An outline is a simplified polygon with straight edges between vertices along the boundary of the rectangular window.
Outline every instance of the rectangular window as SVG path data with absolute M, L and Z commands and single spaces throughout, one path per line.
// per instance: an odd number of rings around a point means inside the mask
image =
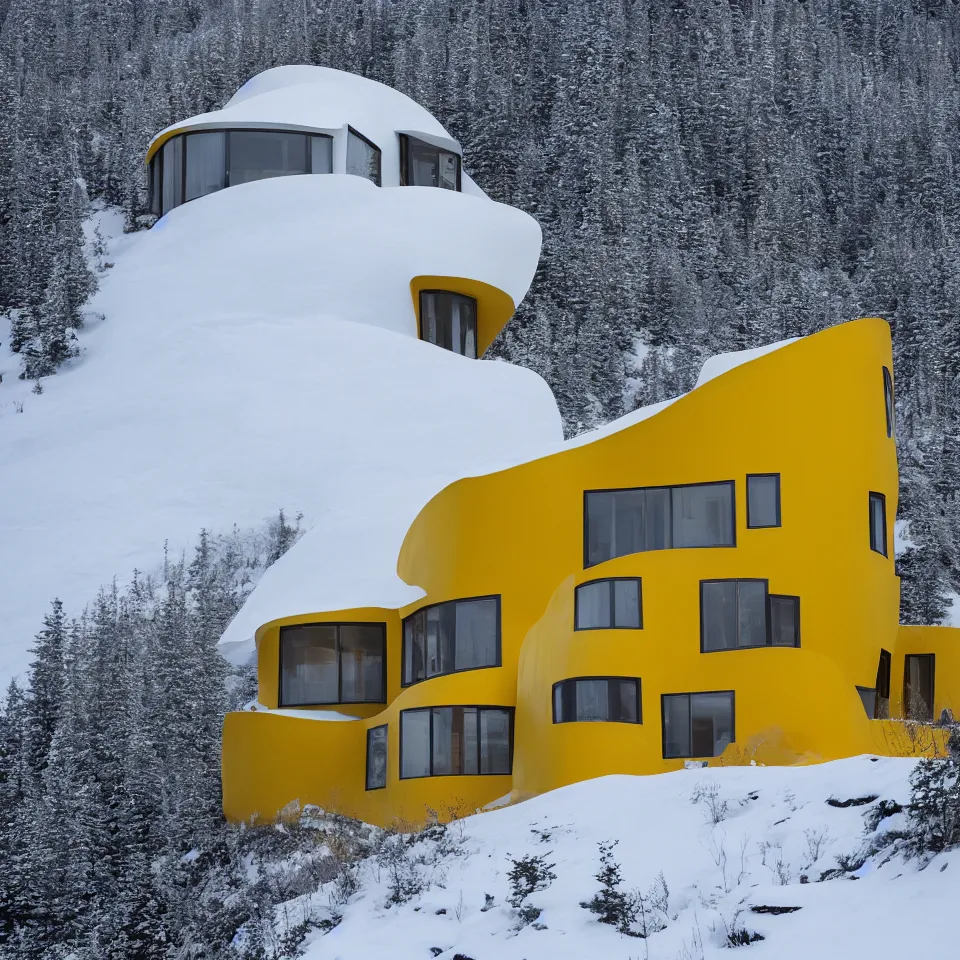
M 310 173 L 315 174 L 331 174 L 333 170 L 332 155 L 333 141 L 332 137 L 315 135 L 310 137 Z
M 895 413 L 893 387 L 891 372 L 887 367 L 883 367 L 884 394 L 886 429 L 887 437 L 891 439 L 894 435 L 895 425 Z
M 150 166 L 150 174 L 149 211 L 159 217 L 162 212 L 162 192 L 161 169 L 161 161 L 162 151 L 157 151 L 151 161 Z
M 886 525 L 885 496 L 879 493 L 871 492 L 869 497 L 870 549 L 887 557 L 887 536 Z
M 555 683 L 553 689 L 553 723 L 582 722 L 614 722 L 641 723 L 640 678 L 607 677 L 603 678 L 573 678 Z
M 713 483 L 672 487 L 642 488 L 605 491 L 587 491 L 585 495 L 585 568 L 627 554 L 652 550 L 691 547 L 735 546 L 734 484 L 731 480 Z
M 346 173 L 367 178 L 377 185 L 381 185 L 381 152 L 378 147 L 351 128 L 348 128 L 346 163 Z
M 427 186 L 459 191 L 461 176 L 461 157 L 455 153 L 417 139 L 408 135 L 400 135 L 401 157 L 401 185 Z
M 512 766 L 512 708 L 446 706 L 401 711 L 401 779 L 431 776 L 488 775 L 510 775 Z
M 225 134 L 221 131 L 215 132 L 192 133 L 186 136 L 186 176 L 185 199 L 189 201 L 218 191 L 224 188 L 226 167 L 225 154 Z
M 747 528 L 768 528 L 781 526 L 780 494 L 780 474 L 747 475 Z
M 387 779 L 388 731 L 388 725 L 384 724 L 367 730 L 366 778 L 365 789 L 369 790 L 385 788 Z
M 935 656 L 931 654 L 905 656 L 904 681 L 904 719 L 928 722 L 932 721 L 934 716 L 935 671 Z
M 455 293 L 440 291 L 422 291 L 420 295 L 420 315 L 421 339 L 473 359 L 477 356 L 476 344 L 477 306 L 475 299 Z
M 176 136 L 167 141 L 162 148 L 163 153 L 162 160 L 163 183 L 162 188 L 162 211 L 164 215 L 183 202 L 183 136 Z
M 892 663 L 892 656 L 888 651 L 881 649 L 879 658 L 876 682 L 876 704 L 875 719 L 889 719 L 890 686 Z
M 500 665 L 500 617 L 499 596 L 473 599 L 452 601 L 423 608 L 405 619 L 403 625 L 403 673 L 402 682 L 404 686 L 429 678 L 461 671 Z
M 771 646 L 800 647 L 800 604 L 798 596 L 769 595 Z
M 716 580 L 712 581 L 701 581 L 701 651 L 706 652 L 769 645 L 767 610 L 767 580 Z
M 687 758 L 720 756 L 727 745 L 735 741 L 734 722 L 734 691 L 721 691 L 689 694 L 670 694 L 662 696 L 663 748 L 663 758 Z
M 637 578 L 617 578 L 584 583 L 575 589 L 575 630 L 615 628 L 627 628 L 638 629 L 642 627 L 641 579 Z
M 305 174 L 309 172 L 307 155 L 308 139 L 305 134 L 263 130 L 235 131 L 229 132 L 229 185 L 233 186 L 262 179 L 291 175 Z
M 385 676 L 386 626 L 380 622 L 354 624 L 307 624 L 280 628 L 280 707 L 343 703 L 386 702 Z

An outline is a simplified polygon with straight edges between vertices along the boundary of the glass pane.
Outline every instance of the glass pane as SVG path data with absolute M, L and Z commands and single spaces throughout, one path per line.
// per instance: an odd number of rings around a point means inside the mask
M 576 625 L 578 629 L 593 629 L 610 627 L 612 622 L 611 617 L 610 594 L 610 581 L 601 581 L 585 584 L 577 588 L 576 597 L 576 608 L 577 621 Z
M 874 688 L 857 687 L 857 690 L 868 718 L 873 719 L 876 717 L 876 692 Z
M 608 681 L 602 679 L 598 680 L 576 680 L 576 720 L 580 722 L 599 722 L 608 721 L 609 715 Z
M 871 494 L 870 499 L 870 526 L 871 548 L 876 551 L 886 556 L 885 529 L 885 503 L 881 497 Z
M 368 730 L 367 749 L 367 789 L 373 789 L 386 786 L 387 758 L 387 737 L 388 727 L 385 725 Z
M 315 174 L 329 174 L 333 172 L 332 161 L 332 149 L 333 141 L 331 137 L 323 136 L 314 136 L 310 138 L 311 160 L 311 166 L 310 173 Z
M 401 778 L 426 776 L 430 775 L 430 709 L 405 711 L 401 712 Z
M 905 662 L 905 684 L 906 718 L 919 721 L 929 721 L 933 720 L 934 702 L 934 681 L 933 672 L 934 658 L 929 655 L 907 655 Z
M 733 581 L 707 581 L 702 584 L 701 600 L 702 610 L 703 651 L 734 649 L 737 645 L 737 583 Z
M 424 635 L 425 613 L 421 611 L 404 620 L 404 683 L 413 683 L 425 678 L 425 640 Z
M 509 742 L 510 726 L 510 715 L 508 711 L 502 710 L 485 709 L 480 711 L 481 729 L 481 743 L 480 774 L 510 775 L 510 746 Z
M 408 175 L 409 185 L 437 187 L 439 183 L 439 148 L 412 138 L 408 138 Z
M 454 669 L 459 670 L 497 665 L 497 601 L 493 599 L 463 601 L 449 605 L 455 608 L 455 625 L 456 649 Z
M 473 708 L 463 708 L 463 762 L 462 769 L 464 774 L 469 775 L 479 774 L 478 727 L 477 709 Z
M 459 774 L 459 767 L 454 762 L 453 708 L 433 708 L 433 776 Z
M 439 154 L 439 186 L 444 189 L 457 190 L 457 170 L 459 162 L 459 157 L 455 154 L 442 151 Z
M 231 186 L 266 178 L 307 173 L 307 138 L 305 134 L 284 133 L 273 131 L 231 131 L 230 136 L 230 165 L 229 182 Z
M 663 695 L 662 700 L 664 735 L 664 757 L 691 757 L 689 695 Z
M 748 526 L 753 527 L 772 527 L 780 525 L 779 512 L 779 478 L 775 476 L 749 476 L 747 480 L 748 512 Z
M 426 292 L 421 295 L 421 338 L 426 341 L 443 347 L 442 339 L 442 329 L 438 312 L 438 299 L 441 295 L 431 292 Z
M 611 559 L 614 555 L 613 525 L 614 507 L 614 494 L 610 492 L 591 492 L 586 495 L 587 559 L 588 566 Z
M 728 693 L 702 693 L 691 695 L 691 726 L 692 756 L 699 757 L 719 756 L 727 745 L 734 741 L 732 696 Z
M 338 702 L 337 629 L 336 625 L 307 625 L 281 629 L 281 690 L 280 701 L 282 706 L 334 703 Z
M 798 597 L 770 597 L 771 625 L 771 641 L 774 646 L 784 646 L 793 647 L 798 645 Z
M 348 132 L 346 164 L 346 173 L 364 177 L 379 185 L 380 179 L 380 151 L 352 132 Z
M 476 302 L 471 298 L 453 295 L 451 306 L 452 329 L 451 338 L 455 351 L 461 355 L 476 359 Z
M 162 207 L 164 214 L 183 202 L 182 186 L 183 136 L 178 136 L 167 141 L 163 148 L 163 174 Z
M 378 625 L 341 625 L 340 630 L 340 649 L 342 680 L 341 696 L 342 702 L 380 701 L 384 699 L 384 674 L 383 667 L 385 640 L 383 628 Z
M 741 647 L 763 646 L 767 644 L 767 630 L 766 607 L 767 595 L 765 583 L 757 581 L 740 581 L 738 585 L 739 589 L 739 643 Z
M 637 681 L 633 680 L 618 680 L 619 690 L 619 720 L 623 722 L 639 722 L 637 712 L 638 692 Z
M 640 580 L 614 580 L 613 584 L 614 596 L 614 626 L 621 628 L 640 628 L 641 624 L 640 605 Z
M 220 190 L 225 186 L 225 155 L 224 151 L 225 137 L 224 132 L 208 132 L 187 135 L 186 140 L 186 200 L 192 200 Z
M 555 686 L 553 691 L 554 697 L 554 723 L 566 722 L 568 718 L 564 714 L 563 704 L 564 700 L 563 693 L 565 684 L 560 683 Z
M 613 532 L 614 538 L 612 556 L 621 556 L 637 552 L 666 548 L 670 546 L 670 488 L 662 489 L 628 490 L 615 492 L 613 510 Z
M 162 211 L 161 156 L 160 152 L 156 153 L 151 161 L 150 170 L 150 211 L 159 216 Z
M 894 432 L 895 414 L 892 379 L 889 369 L 885 367 L 883 369 L 886 424 L 887 437 L 892 437 Z
M 685 547 L 732 546 L 734 542 L 733 529 L 733 485 L 728 483 L 673 488 L 673 547 Z

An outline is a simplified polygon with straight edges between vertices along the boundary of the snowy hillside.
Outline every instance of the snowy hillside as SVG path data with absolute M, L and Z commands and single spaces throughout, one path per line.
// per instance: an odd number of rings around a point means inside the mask
M 914 956 L 943 957 L 953 939 L 960 852 L 942 854 L 926 866 L 890 853 L 890 838 L 906 824 L 904 813 L 890 813 L 908 801 L 911 760 L 861 757 L 817 766 L 790 768 L 738 767 L 690 770 L 650 777 L 609 777 L 573 785 L 512 807 L 468 818 L 408 840 L 372 835 L 370 855 L 315 892 L 285 903 L 276 915 L 282 924 L 321 923 L 338 913 L 343 920 L 327 934 L 315 929 L 307 939 L 306 960 L 419 960 L 436 955 L 444 960 L 582 960 L 586 958 L 680 960 L 728 956 L 729 938 L 750 940 L 748 957 L 782 960 L 863 957 L 884 960 Z M 581 905 L 599 892 L 600 845 L 612 842 L 611 859 L 622 868 L 621 892 L 639 891 L 645 904 L 625 936 Z M 523 857 L 538 857 L 555 877 L 521 902 L 532 922 L 519 926 L 519 910 L 508 903 L 512 889 L 508 874 Z M 646 921 L 649 938 L 637 937 Z

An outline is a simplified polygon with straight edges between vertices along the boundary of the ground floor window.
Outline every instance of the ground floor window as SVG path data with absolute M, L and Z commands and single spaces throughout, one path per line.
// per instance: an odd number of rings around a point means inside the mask
M 905 719 L 929 722 L 933 720 L 934 708 L 935 657 L 932 653 L 905 656 L 904 679 L 904 715 Z
M 512 767 L 512 708 L 445 706 L 401 711 L 400 777 L 404 779 L 433 776 L 480 775 L 510 775 Z
M 616 722 L 641 723 L 640 678 L 605 677 L 601 678 L 576 678 L 557 682 L 553 688 L 553 723 L 582 722 Z
M 719 756 L 727 745 L 735 741 L 734 714 L 734 691 L 716 691 L 662 695 L 663 753 L 664 758 L 686 758 Z
M 387 776 L 388 725 L 381 725 L 367 730 L 366 785 L 367 790 L 385 788 Z

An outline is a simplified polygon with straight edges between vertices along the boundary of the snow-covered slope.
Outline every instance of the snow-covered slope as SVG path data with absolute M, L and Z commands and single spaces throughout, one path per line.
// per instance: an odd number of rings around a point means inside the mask
M 107 318 L 81 335 L 85 355 L 45 381 L 42 396 L 8 375 L 0 388 L 0 619 L 0 683 L 27 665 L 26 649 L 54 595 L 75 614 L 104 581 L 157 565 L 167 539 L 173 552 L 189 546 L 200 527 L 218 529 L 256 524 L 279 508 L 303 512 L 315 546 L 310 556 L 311 601 L 337 606 L 408 602 L 419 595 L 396 578 L 395 561 L 404 532 L 421 505 L 447 481 L 535 454 L 561 438 L 560 416 L 548 388 L 535 374 L 501 362 L 471 361 L 418 340 L 408 281 L 417 274 L 464 275 L 493 280 L 519 301 L 532 277 L 539 245 L 539 229 L 526 215 L 484 199 L 426 189 L 380 190 L 357 176 L 302 176 L 264 180 L 223 191 L 176 209 L 149 232 L 124 239 L 90 307 Z M 446 228 L 461 213 L 471 224 L 470 245 L 450 242 Z
M 881 820 L 876 831 L 865 828 L 882 800 L 906 803 L 913 760 L 860 757 L 811 767 L 775 768 L 749 767 L 700 769 L 647 777 L 609 777 L 576 784 L 509 808 L 488 812 L 451 825 L 442 839 L 424 838 L 408 847 L 409 866 L 428 888 L 407 902 L 387 907 L 392 871 L 374 856 L 361 863 L 357 876 L 361 886 L 339 910 L 344 920 L 328 934 L 312 933 L 305 956 L 309 960 L 420 960 L 434 955 L 444 960 L 563 960 L 651 958 L 669 960 L 728 957 L 727 933 L 739 930 L 764 937 L 749 944 L 748 956 L 757 960 L 837 960 L 859 957 L 882 960 L 953 955 L 956 902 L 960 893 L 960 850 L 938 856 L 926 869 L 885 852 L 868 856 L 867 847 L 905 825 L 902 812 Z M 668 892 L 665 912 L 648 900 L 650 929 L 666 925 L 646 940 L 620 934 L 580 905 L 598 892 L 599 844 L 617 840 L 612 856 L 622 866 L 622 891 L 654 892 L 661 872 Z M 542 911 L 536 922 L 517 931 L 517 911 L 508 905 L 510 861 L 541 854 L 556 876 L 546 889 L 531 894 L 525 902 Z M 332 883 L 285 906 L 284 915 L 296 920 L 327 917 Z M 794 908 L 780 914 L 768 908 Z

